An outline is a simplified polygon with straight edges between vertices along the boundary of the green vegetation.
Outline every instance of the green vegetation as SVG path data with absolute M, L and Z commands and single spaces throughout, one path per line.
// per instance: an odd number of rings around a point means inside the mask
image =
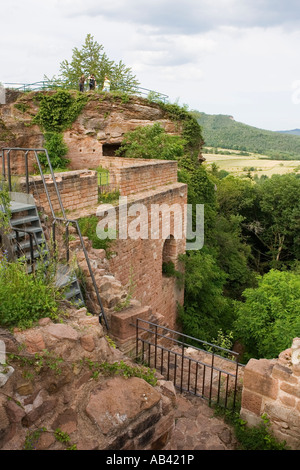
M 1 235 L 5 235 L 8 231 L 10 226 L 10 223 L 9 223 L 11 215 L 10 206 L 10 198 L 7 184 L 3 181 L 0 178 L 0 249 L 1 247 Z
M 185 141 L 180 136 L 167 134 L 158 122 L 151 126 L 139 127 L 132 131 L 125 134 L 121 145 L 116 154 L 129 158 L 163 159 L 170 160 L 178 159 L 184 155 L 184 149 Z
M 58 171 L 58 169 L 65 170 L 69 162 L 65 157 L 68 151 L 68 146 L 64 143 L 62 134 L 55 132 L 47 132 L 43 135 L 45 139 L 44 146 L 48 152 L 48 154 L 52 168 Z M 46 155 L 44 152 L 40 152 L 39 157 L 40 162 L 43 167 L 46 168 L 48 167 L 48 163 Z
M 43 93 L 39 93 L 36 97 L 39 107 L 38 113 L 33 117 L 33 122 L 39 125 L 44 132 L 45 142 L 44 147 L 47 149 L 51 165 L 55 169 L 59 168 L 62 169 L 66 168 L 68 161 L 65 157 L 67 153 L 68 149 L 63 140 L 62 131 L 68 129 L 81 112 L 87 101 L 87 97 L 77 92 L 72 92 L 65 90 L 59 90 L 55 92 Z M 40 162 L 46 169 L 47 165 L 47 160 L 45 155 L 40 154 Z
M 238 442 L 237 450 L 252 451 L 270 450 L 275 451 L 290 450 L 285 441 L 281 441 L 276 438 L 272 430 L 270 421 L 266 414 L 261 415 L 261 422 L 256 426 L 248 426 L 248 423 L 244 420 L 240 418 L 239 412 L 234 413 L 226 411 L 220 407 L 216 409 L 216 415 L 222 415 L 225 421 L 226 422 L 233 427 L 234 434 Z
M 109 247 L 112 241 L 109 237 L 109 232 L 107 238 L 103 239 L 99 238 L 96 231 L 99 220 L 97 216 L 86 216 L 88 217 L 83 217 L 78 220 L 78 224 L 82 235 L 87 237 L 91 240 L 93 248 L 98 249 L 103 249 L 108 250 Z
M 185 298 L 184 307 L 178 309 L 184 333 L 212 343 L 218 330 L 222 330 L 224 338 L 231 338 L 231 344 L 238 340 L 246 347 L 245 360 L 251 357 L 276 357 L 281 351 L 290 347 L 293 339 L 300 335 L 299 310 L 298 306 L 300 291 L 298 264 L 300 259 L 299 218 L 300 208 L 299 203 L 300 180 L 295 174 L 277 175 L 255 182 L 250 179 L 221 174 L 215 166 L 209 170 L 203 166 L 198 166 L 189 160 L 184 159 L 179 162 L 179 180 L 188 183 L 188 202 L 192 204 L 205 204 L 205 245 L 200 251 L 188 251 L 185 256 Z
M 106 74 L 109 78 L 111 83 L 111 90 L 119 90 L 129 92 L 137 87 L 139 83 L 129 67 L 127 67 L 121 60 L 117 63 L 109 59 L 107 55 L 104 51 L 104 47 L 96 42 L 91 34 L 88 34 L 81 49 L 74 47 L 71 61 L 65 60 L 60 64 L 60 73 L 59 77 L 53 77 L 52 80 L 53 85 L 66 87 L 72 89 L 78 89 L 79 79 L 83 73 L 87 79 L 92 73 L 94 75 L 97 83 L 101 91 Z
M 0 262 L 0 325 L 7 328 L 13 327 L 26 328 L 32 326 L 34 322 L 44 317 L 50 317 L 52 320 L 57 319 L 59 311 L 59 299 L 61 299 L 61 294 L 57 288 L 52 278 L 45 278 L 45 274 L 43 269 L 37 269 L 35 274 L 28 276 L 25 261 L 20 260 L 16 262 L 9 262 L 5 254 Z
M 65 169 L 69 162 L 65 157 L 68 151 L 68 147 L 63 140 L 62 132 L 70 127 L 82 110 L 87 101 L 87 97 L 79 93 L 74 93 L 64 90 L 59 90 L 55 92 L 43 93 L 39 93 L 36 97 L 39 107 L 38 113 L 33 117 L 33 123 L 38 124 L 44 132 L 45 142 L 44 147 L 47 149 L 51 165 L 55 169 Z M 46 169 L 48 165 L 46 155 L 40 153 L 40 162 Z
M 37 115 L 33 118 L 33 122 L 40 125 L 43 130 L 47 132 L 61 132 L 67 129 L 74 121 L 78 116 L 87 102 L 88 97 L 78 92 L 73 92 L 65 90 L 58 90 L 54 92 L 42 93 L 43 92 L 37 94 L 36 99 L 39 105 L 39 109 Z
M 296 272 L 271 270 L 259 279 L 258 287 L 245 290 L 243 294 L 245 301 L 237 303 L 236 308 L 236 314 L 235 329 L 236 333 L 242 339 L 245 346 L 250 357 L 274 358 L 291 344 L 291 339 L 298 336 L 300 331 L 300 279 L 299 272 Z
M 105 375 L 120 375 L 125 378 L 138 377 L 143 379 L 151 385 L 155 386 L 157 382 L 155 375 L 155 370 L 144 366 L 133 366 L 121 360 L 122 361 L 111 363 L 105 362 L 99 363 L 86 359 L 84 360 L 88 365 L 89 369 L 93 372 L 93 377 L 94 379 L 98 378 L 100 374 Z
M 295 135 L 287 134 L 259 129 L 245 124 L 234 121 L 230 116 L 222 115 L 209 115 L 195 111 L 192 113 L 202 127 L 203 136 L 206 146 L 210 147 L 228 149 L 260 154 L 265 155 L 272 159 L 289 160 L 300 160 L 300 135 Z
M 199 152 L 204 142 L 203 139 L 202 130 L 193 112 L 189 112 L 186 106 L 181 107 L 175 103 L 160 103 L 161 108 L 165 110 L 173 121 L 177 122 L 179 126 L 182 126 L 182 138 L 185 140 L 186 144 L 185 150 L 189 153 Z

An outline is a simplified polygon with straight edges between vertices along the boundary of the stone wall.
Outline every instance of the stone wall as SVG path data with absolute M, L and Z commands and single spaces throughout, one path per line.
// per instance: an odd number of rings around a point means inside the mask
M 89 364 L 105 364 L 123 363 L 133 367 L 137 367 L 117 349 L 110 346 L 97 317 L 87 315 L 86 308 L 66 311 L 67 319 L 62 323 L 54 323 L 47 319 L 42 319 L 36 327 L 25 331 L 15 331 L 13 335 L 5 330 L 0 330 L 0 409 L 0 450 L 23 450 L 26 442 L 28 447 L 39 450 L 62 450 L 75 445 L 78 450 L 147 450 L 172 449 L 176 395 L 173 385 L 159 377 L 156 384 L 152 385 L 143 379 L 136 376 L 127 379 L 120 374 L 94 374 Z M 67 445 L 57 440 L 54 433 L 58 429 L 67 433 L 70 439 Z M 15 357 L 7 357 L 13 353 Z
M 300 450 L 300 338 L 295 338 L 291 348 L 281 353 L 278 359 L 271 360 L 261 359 L 259 360 L 251 359 L 245 367 L 242 400 L 241 417 L 247 421 L 250 426 L 255 426 L 261 423 L 261 415 L 266 414 L 269 419 L 275 435 L 280 441 L 285 441 L 290 448 L 296 450 Z
M 104 168 L 108 169 L 111 187 L 119 190 L 121 195 L 127 195 L 142 191 L 153 189 L 159 187 L 163 187 L 172 183 L 177 182 L 177 161 L 134 159 L 115 157 L 100 157 L 100 165 Z
M 89 170 L 78 170 L 59 173 L 55 173 L 55 178 L 64 208 L 67 211 L 79 210 L 90 206 L 97 205 L 98 199 L 98 193 L 97 172 Z M 38 205 L 43 207 L 48 214 L 50 211 L 48 201 L 41 176 L 31 176 L 29 183 L 30 187 L 29 191 L 34 195 Z M 45 180 L 50 197 L 54 212 L 60 212 L 61 208 L 57 196 L 54 183 L 51 175 L 45 175 Z M 26 191 L 26 187 L 24 178 L 20 178 L 21 191 Z
M 166 277 L 162 270 L 163 262 L 172 260 L 176 269 L 181 270 L 178 256 L 185 253 L 186 240 L 185 233 L 184 207 L 187 202 L 187 186 L 180 183 L 174 183 L 164 188 L 162 187 L 148 191 L 142 192 L 127 198 L 126 210 L 128 215 L 126 222 L 128 226 L 124 228 L 124 218 L 120 216 L 120 205 L 106 212 L 107 206 L 99 206 L 97 214 L 100 221 L 106 219 L 111 212 L 111 217 L 116 217 L 116 226 L 118 233 L 118 238 L 114 240 L 110 248 L 113 253 L 109 260 L 109 267 L 114 276 L 125 286 L 132 289 L 133 298 L 140 302 L 142 306 L 151 306 L 152 312 L 161 314 L 171 329 L 176 329 L 177 303 L 183 304 L 184 293 L 183 286 L 179 286 L 176 277 Z M 155 210 L 164 206 L 170 211 L 170 224 L 167 232 L 163 233 L 163 229 L 167 228 L 166 219 L 161 211 L 156 219 Z M 138 226 L 137 233 L 138 238 L 130 231 L 132 223 L 134 227 Z M 133 208 L 145 212 L 133 214 L 129 211 Z M 155 227 L 154 219 L 158 221 L 158 231 L 154 231 Z M 124 240 L 120 236 L 121 232 L 125 233 Z M 173 212 L 171 208 L 176 208 L 178 212 Z

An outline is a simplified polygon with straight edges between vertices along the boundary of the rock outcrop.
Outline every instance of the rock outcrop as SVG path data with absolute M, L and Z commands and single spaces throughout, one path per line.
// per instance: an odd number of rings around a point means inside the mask
M 170 448 L 174 427 L 175 391 L 172 384 L 159 379 L 155 385 L 144 380 L 148 371 L 135 364 L 117 349 L 113 347 L 105 335 L 97 317 L 87 315 L 86 308 L 78 310 L 70 309 L 63 323 L 54 323 L 47 319 L 42 319 L 37 326 L 25 331 L 16 331 L 11 335 L 2 329 L 0 333 L 0 344 L 5 344 L 6 364 L 3 363 L 3 347 L 2 354 L 1 376 L 5 376 L 8 366 L 12 369 L 9 378 L 0 388 L 0 450 L 20 450 L 24 449 L 57 450 L 69 448 L 75 448 L 79 450 L 160 449 Z M 127 379 L 128 371 L 142 371 L 131 374 Z
M 126 132 L 133 130 L 140 126 L 151 125 L 155 122 L 160 123 L 167 133 L 180 134 L 182 130 L 181 124 L 171 120 L 168 114 L 160 105 L 139 97 L 132 96 L 127 99 L 111 94 L 104 95 L 91 92 L 87 92 L 88 100 L 82 111 L 74 122 L 63 134 L 64 141 L 68 147 L 66 158 L 70 160 L 70 169 L 86 169 L 97 168 L 100 163 L 99 157 L 106 155 L 114 155 L 114 151 L 119 147 Z M 0 148 L 10 147 L 29 148 L 43 148 L 45 141 L 43 132 L 38 125 L 33 123 L 33 118 L 38 113 L 39 107 L 36 97 L 38 92 L 32 92 L 24 94 L 14 92 L 7 95 L 6 104 L 0 106 Z M 21 172 L 21 165 L 20 161 L 16 170 Z

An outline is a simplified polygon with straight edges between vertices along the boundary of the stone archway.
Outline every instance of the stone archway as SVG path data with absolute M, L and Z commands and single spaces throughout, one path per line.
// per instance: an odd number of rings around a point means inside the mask
M 165 274 L 173 267 L 173 269 L 176 269 L 177 262 L 178 250 L 177 243 L 173 235 L 170 235 L 164 242 L 162 252 L 162 273 Z

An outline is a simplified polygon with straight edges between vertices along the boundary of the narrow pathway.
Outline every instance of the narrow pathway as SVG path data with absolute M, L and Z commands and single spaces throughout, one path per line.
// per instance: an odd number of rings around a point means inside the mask
M 214 410 L 210 408 L 205 400 L 188 394 L 178 394 L 177 401 L 177 409 L 175 415 L 175 425 L 174 440 L 177 450 L 236 450 L 237 443 L 231 427 L 225 423 L 222 418 L 214 417 Z

